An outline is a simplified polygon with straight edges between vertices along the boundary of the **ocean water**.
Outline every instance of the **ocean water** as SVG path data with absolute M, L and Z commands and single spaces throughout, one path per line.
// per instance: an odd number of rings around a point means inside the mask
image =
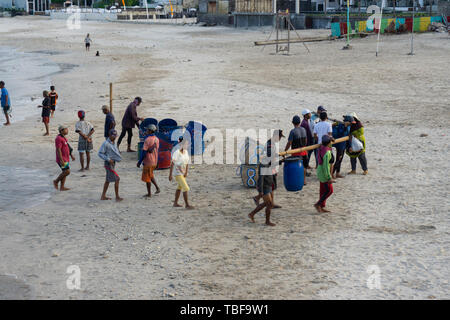
M 49 61 L 48 56 L 44 53 L 37 52 L 29 53 L 20 52 L 12 48 L 0 47 L 0 80 L 3 80 L 11 98 L 12 112 L 11 122 L 16 122 L 21 121 L 30 116 L 40 116 L 41 110 L 36 107 L 43 101 L 42 90 L 48 90 L 51 84 L 51 76 L 62 71 L 59 65 Z M 4 120 L 3 112 L 1 115 L 0 126 L 3 126 Z
M 58 65 L 48 60 L 48 54 L 42 52 L 24 53 L 10 48 L 0 47 L 0 80 L 4 81 L 10 95 L 12 108 L 12 125 L 29 117 L 39 117 L 41 112 L 37 107 L 43 101 L 42 90 L 48 90 L 51 84 L 51 76 L 64 70 Z M 48 199 L 54 191 L 52 184 L 52 179 L 48 173 L 43 170 L 23 168 L 2 166 L 2 156 L 0 151 L 0 211 L 20 209 L 36 205 Z M 2 111 L 0 117 L 0 127 L 2 127 L 5 119 Z M 8 130 L 8 128 L 0 128 L 0 137 L 2 130 Z

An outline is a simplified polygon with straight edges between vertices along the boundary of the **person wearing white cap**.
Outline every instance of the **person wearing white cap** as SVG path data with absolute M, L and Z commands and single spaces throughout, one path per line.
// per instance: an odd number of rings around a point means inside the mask
M 146 183 L 147 189 L 147 193 L 146 197 L 151 197 L 151 184 L 153 183 L 156 188 L 156 194 L 160 193 L 160 189 L 154 177 L 154 170 L 156 169 L 158 161 L 159 141 L 155 134 L 157 129 L 154 124 L 150 124 L 146 129 L 147 136 L 145 138 L 143 148 L 138 162 L 136 167 L 140 167 L 140 166 L 143 161 L 144 165 L 141 180 Z
M 314 122 L 311 118 L 311 111 L 308 109 L 304 109 L 302 112 L 303 119 L 301 125 L 306 131 L 307 137 L 307 144 L 305 145 L 309 146 L 315 144 L 314 135 Z M 311 158 L 311 155 L 313 151 L 316 153 L 316 150 L 312 150 L 308 151 L 307 163 L 303 163 L 306 169 L 313 169 L 309 166 L 309 162 Z
M 69 168 L 70 156 L 74 162 L 75 158 L 72 154 L 72 149 L 68 143 L 67 138 L 65 137 L 68 133 L 68 127 L 64 125 L 60 125 L 58 129 L 59 133 L 55 140 L 56 156 L 56 163 L 61 167 L 62 172 L 53 182 L 55 189 L 58 189 L 59 182 L 61 182 L 59 190 L 62 191 L 66 191 L 70 189 L 65 186 L 66 177 L 70 174 L 70 166 Z

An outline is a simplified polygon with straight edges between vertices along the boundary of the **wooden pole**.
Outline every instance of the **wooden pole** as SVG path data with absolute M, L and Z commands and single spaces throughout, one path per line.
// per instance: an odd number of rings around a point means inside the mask
M 113 97 L 112 99 L 113 91 L 113 84 L 111 83 L 109 83 L 109 90 L 110 88 L 109 92 L 110 91 L 109 95 L 110 99 L 110 112 L 113 113 Z
M 300 153 L 300 152 L 313 150 L 318 148 L 322 145 L 320 144 L 316 144 L 310 146 L 294 149 L 293 149 L 279 153 L 280 156 L 284 156 L 289 154 Z M 349 140 L 349 136 L 347 136 L 345 137 L 339 138 L 335 140 L 332 144 L 334 144 Z

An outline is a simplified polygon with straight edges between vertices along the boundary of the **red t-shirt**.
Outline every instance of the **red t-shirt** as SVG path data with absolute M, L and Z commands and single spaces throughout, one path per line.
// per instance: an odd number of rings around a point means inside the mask
M 60 162 L 58 154 L 58 149 L 61 149 L 62 157 L 64 162 L 69 162 L 70 160 L 70 152 L 67 139 L 64 137 L 60 135 L 58 135 L 55 140 L 56 154 L 56 161 L 59 165 L 60 163 Z

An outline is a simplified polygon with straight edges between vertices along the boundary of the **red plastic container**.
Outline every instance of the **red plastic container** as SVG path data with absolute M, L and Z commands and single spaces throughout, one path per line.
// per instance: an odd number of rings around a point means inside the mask
M 347 34 L 347 24 L 346 22 L 342 22 L 341 21 L 340 26 L 341 35 Z
M 159 151 L 158 154 L 158 164 L 156 169 L 165 169 L 170 168 L 171 162 L 171 151 Z

